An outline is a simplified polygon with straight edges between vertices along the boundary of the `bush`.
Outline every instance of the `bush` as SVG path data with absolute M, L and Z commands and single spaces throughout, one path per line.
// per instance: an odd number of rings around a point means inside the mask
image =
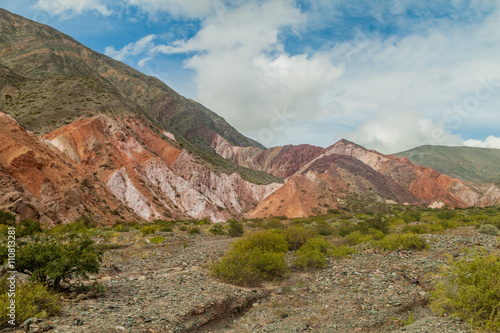
M 465 251 L 465 256 L 456 260 L 449 259 L 448 265 L 442 266 L 439 273 L 434 277 L 438 279 L 435 289 L 432 293 L 433 298 L 431 304 L 431 308 L 441 314 L 448 312 L 455 316 L 460 317 L 467 321 L 471 325 L 483 331 L 494 332 L 500 331 L 500 309 L 499 305 L 500 285 L 500 258 L 496 255 L 490 254 L 483 249 L 475 249 Z
M 71 237 L 68 239 L 36 239 L 29 243 L 18 242 L 18 250 L 16 253 L 16 269 L 20 272 L 29 274 L 33 280 L 37 281 L 45 285 L 59 288 L 62 282 L 66 282 L 75 277 L 86 277 L 87 273 L 99 273 L 99 264 L 102 260 L 102 251 L 95 248 L 93 241 L 87 237 L 77 239 Z M 5 258 L 0 258 L 2 262 Z
M 15 305 L 16 311 L 16 322 L 19 324 L 32 317 L 45 318 L 56 315 L 60 312 L 60 304 L 59 297 L 54 293 L 48 290 L 47 287 L 37 283 L 16 284 L 16 301 Z M 11 319 L 7 316 L 9 311 L 7 308 L 10 304 L 10 299 L 8 296 L 8 291 L 7 276 L 6 276 L 0 280 L 0 327 L 12 326 L 7 321 Z
M 243 235 L 244 234 L 244 230 L 243 226 L 239 221 L 235 220 L 228 220 L 229 224 L 227 234 L 232 237 L 239 237 Z
M 192 227 L 191 229 L 190 227 L 188 233 L 191 235 L 200 234 L 200 229 L 197 227 Z
M 357 253 L 356 249 L 353 248 L 349 246 L 343 245 L 337 246 L 339 247 L 333 246 L 331 249 L 329 253 L 330 256 L 336 259 L 345 258 L 349 257 L 352 254 Z
M 210 230 L 209 228 L 209 232 L 213 234 L 214 235 L 226 235 L 226 233 L 223 228 L 222 225 L 218 224 L 215 224 Z
M 483 224 L 479 227 L 478 231 L 481 233 L 491 235 L 498 235 L 499 231 L 499 230 L 495 225 L 487 224 Z
M 5 211 L 1 210 L 0 211 L 0 224 L 4 224 L 9 226 L 13 226 L 15 225 L 16 217 L 15 215 Z
M 430 232 L 430 229 L 428 225 L 426 224 L 417 224 L 415 225 L 407 225 L 402 229 L 402 233 L 410 233 L 421 234 L 425 234 Z
M 375 243 L 375 247 L 381 248 L 387 250 L 394 251 L 399 249 L 402 250 L 424 250 L 429 247 L 426 241 L 421 236 L 414 234 L 392 234 L 388 235 L 383 239 Z
M 165 237 L 159 236 L 151 238 L 148 240 L 152 243 L 157 244 L 161 244 L 165 239 Z
M 26 219 L 22 221 L 16 226 L 16 236 L 18 237 L 22 237 L 34 235 L 35 233 L 42 232 L 42 229 L 39 222 L 30 219 Z
M 301 268 L 322 268 L 326 267 L 327 261 L 327 255 L 332 245 L 322 237 L 316 237 L 310 239 L 300 248 L 296 252 L 296 259 L 294 263 L 295 266 Z
M 152 234 L 156 233 L 157 229 L 158 231 L 160 227 L 157 225 L 146 225 L 148 226 L 143 226 L 140 230 L 142 234 L 146 235 L 148 234 Z
M 316 228 L 319 234 L 324 236 L 328 236 L 333 234 L 334 233 L 334 229 L 332 227 L 328 222 L 324 221 L 318 221 L 316 224 Z
M 403 214 L 403 220 L 407 223 L 411 222 L 420 221 L 421 217 L 421 215 L 419 212 L 413 211 L 409 211 Z
M 264 230 L 265 229 L 285 229 L 286 226 L 285 225 L 282 221 L 276 218 L 274 218 L 269 220 L 263 225 Z
M 455 211 L 447 209 L 446 209 L 437 213 L 437 217 L 440 219 L 445 220 L 449 220 L 455 217 L 456 213 Z
M 283 233 L 287 242 L 289 243 L 290 250 L 297 250 L 309 240 L 317 235 L 317 233 L 314 229 L 306 228 L 299 226 L 288 226 Z
M 213 275 L 227 282 L 244 286 L 254 286 L 258 285 L 265 280 L 272 280 L 285 277 L 288 272 L 284 256 L 288 249 L 288 245 L 283 235 L 275 230 L 267 230 L 254 233 L 237 241 L 227 253 L 222 257 L 220 261 L 212 265 L 211 270 Z

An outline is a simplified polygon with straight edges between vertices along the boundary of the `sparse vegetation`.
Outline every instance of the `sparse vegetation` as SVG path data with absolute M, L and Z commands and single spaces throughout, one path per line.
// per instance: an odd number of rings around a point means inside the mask
M 16 301 L 15 305 L 16 321 L 16 325 L 32 317 L 47 318 L 58 314 L 61 310 L 59 296 L 52 291 L 48 290 L 46 286 L 38 283 L 25 283 L 16 285 Z M 8 296 L 8 285 L 7 276 L 0 279 L 0 327 L 12 326 L 7 323 L 11 319 L 7 316 L 9 312 L 8 306 L 10 306 L 10 299 Z
M 481 331 L 490 332 L 500 332 L 500 311 L 498 294 L 500 296 L 500 257 L 495 254 L 490 254 L 486 251 L 481 249 L 467 250 L 464 256 L 455 260 L 449 259 L 447 265 L 441 267 L 440 273 L 435 276 L 437 283 L 435 289 L 432 293 L 433 298 L 431 307 L 440 314 L 448 313 L 454 316 L 462 318 Z

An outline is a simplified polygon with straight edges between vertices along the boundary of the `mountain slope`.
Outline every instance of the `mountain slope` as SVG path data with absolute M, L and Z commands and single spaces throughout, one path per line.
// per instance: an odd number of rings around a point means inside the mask
M 447 176 L 432 169 L 412 164 L 408 159 L 379 153 L 365 148 L 347 140 L 342 140 L 325 149 L 307 145 L 276 147 L 265 150 L 232 146 L 217 136 L 212 145 L 218 154 L 230 160 L 244 165 L 288 178 L 287 183 L 260 203 L 249 215 L 254 218 L 275 215 L 286 215 L 290 217 L 298 217 L 324 213 L 331 208 L 338 208 L 342 198 L 360 199 L 366 201 L 441 206 L 446 204 L 452 207 L 486 206 L 500 203 L 500 188 L 492 184 L 479 184 L 467 182 Z
M 0 209 L 9 209 L 24 218 L 38 219 L 51 226 L 59 221 L 70 222 L 85 214 L 89 214 L 102 221 L 110 223 L 117 219 L 136 220 L 209 218 L 216 222 L 227 220 L 251 208 L 273 191 L 279 188 L 281 184 L 257 185 L 244 180 L 236 173 L 218 173 L 208 168 L 176 143 L 167 132 L 157 134 L 160 130 L 139 117 L 130 115 L 119 119 L 103 114 L 73 122 L 39 138 L 28 132 L 9 115 L 0 112 L 0 182 L 4 185 L 0 190 Z
M 412 163 L 434 169 L 441 173 L 467 181 L 482 183 L 500 182 L 500 149 L 493 149 L 469 147 L 459 147 L 435 146 L 425 145 L 406 151 L 394 154 L 396 156 L 408 158 Z
M 258 143 L 242 135 L 220 117 L 200 104 L 179 95 L 158 79 L 147 76 L 121 63 L 89 49 L 68 36 L 54 29 L 13 14 L 0 8 L 0 79 L 1 107 L 17 119 L 30 130 L 38 134 L 47 133 L 82 116 L 87 117 L 100 113 L 111 114 L 143 114 L 174 134 L 180 136 L 201 148 L 210 150 L 210 143 L 217 133 L 234 145 L 263 147 Z

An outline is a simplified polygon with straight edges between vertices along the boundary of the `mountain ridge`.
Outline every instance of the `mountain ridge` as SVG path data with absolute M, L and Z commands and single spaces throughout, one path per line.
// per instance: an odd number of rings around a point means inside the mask
M 408 158 L 382 154 L 346 140 L 341 140 L 326 148 L 304 144 L 266 148 L 238 132 L 220 116 L 196 102 L 182 97 L 159 80 L 145 75 L 124 64 L 93 51 L 54 29 L 0 9 L 0 109 L 8 113 L 0 112 L 0 183 L 0 209 L 8 209 L 23 218 L 33 218 L 50 225 L 70 222 L 82 215 L 90 215 L 108 224 L 121 220 L 151 221 L 157 219 L 209 219 L 218 222 L 234 218 L 280 215 L 295 217 L 324 214 L 331 209 L 344 210 L 344 199 L 365 200 L 381 204 L 394 203 L 441 207 L 445 205 L 452 207 L 486 206 L 500 203 L 500 188 L 493 184 L 476 184 L 453 178 L 426 167 L 414 165 Z

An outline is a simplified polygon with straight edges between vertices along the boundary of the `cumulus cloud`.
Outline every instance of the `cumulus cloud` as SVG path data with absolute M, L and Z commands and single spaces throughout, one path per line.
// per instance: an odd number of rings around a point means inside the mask
M 484 141 L 472 139 L 466 140 L 464 143 L 465 146 L 475 147 L 488 148 L 493 148 L 500 149 L 500 137 L 496 137 L 492 135 L 489 135 Z
M 70 16 L 77 15 L 81 14 L 86 11 L 96 11 L 105 16 L 108 16 L 112 14 L 112 11 L 107 8 L 102 2 L 101 0 L 80 0 L 76 1 L 72 0 L 38 0 L 33 7 L 34 9 L 39 10 L 46 11 L 52 15 L 63 16 Z
M 450 25 L 446 22 L 434 25 L 403 37 L 382 38 L 361 32 L 357 38 L 336 45 L 332 51 L 333 61 L 346 64 L 344 74 L 335 83 L 347 92 L 337 99 L 350 114 L 351 124 L 355 130 L 343 135 L 367 146 L 386 152 L 395 152 L 423 144 L 462 145 L 460 132 L 477 132 L 476 124 L 497 122 L 500 103 L 500 64 L 495 60 L 500 49 L 500 31 L 497 23 L 499 18 L 498 12 L 493 12 L 480 24 Z M 404 103 L 405 108 L 387 108 L 394 103 Z M 440 139 L 436 142 L 434 133 L 439 133 Z
M 404 150 L 423 144 L 464 145 L 460 133 L 473 133 L 476 125 L 497 122 L 500 105 L 500 30 L 498 5 L 493 0 L 478 0 L 472 4 L 454 0 L 451 7 L 443 0 L 430 4 L 410 0 L 398 1 L 340 1 L 310 0 L 306 9 L 300 8 L 291 0 L 244 1 L 160 0 L 127 0 L 127 4 L 136 6 L 153 16 L 164 11 L 173 17 L 191 18 L 200 23 L 201 28 L 192 36 L 165 43 L 161 36 L 149 35 L 118 50 L 109 45 L 105 53 L 119 60 L 134 58 L 139 66 L 144 66 L 155 57 L 179 54 L 186 57 L 184 67 L 192 72 L 197 91 L 194 98 L 222 116 L 239 130 L 267 145 L 284 144 L 294 141 L 311 142 L 325 146 L 344 136 L 366 146 L 388 153 Z M 338 29 L 344 38 L 330 42 L 325 39 L 324 45 L 307 47 L 293 53 L 287 51 L 287 39 L 302 40 L 308 33 L 330 29 L 333 37 Z M 307 124 L 307 130 L 297 131 L 299 124 Z
M 277 143 L 273 140 L 292 123 L 316 118 L 321 115 L 320 98 L 330 90 L 332 83 L 341 73 L 342 69 L 332 63 L 328 54 L 324 53 L 290 55 L 285 52 L 280 36 L 283 30 L 292 30 L 301 26 L 306 18 L 292 2 L 283 0 L 276 0 L 263 3 L 249 2 L 225 12 L 223 18 L 215 17 L 206 20 L 202 29 L 191 39 L 177 41 L 167 45 L 158 45 L 152 49 L 153 53 L 170 54 L 192 52 L 197 53 L 185 62 L 185 67 L 196 71 L 195 81 L 199 92 L 197 98 L 200 102 L 218 113 L 238 129 L 268 144 Z

